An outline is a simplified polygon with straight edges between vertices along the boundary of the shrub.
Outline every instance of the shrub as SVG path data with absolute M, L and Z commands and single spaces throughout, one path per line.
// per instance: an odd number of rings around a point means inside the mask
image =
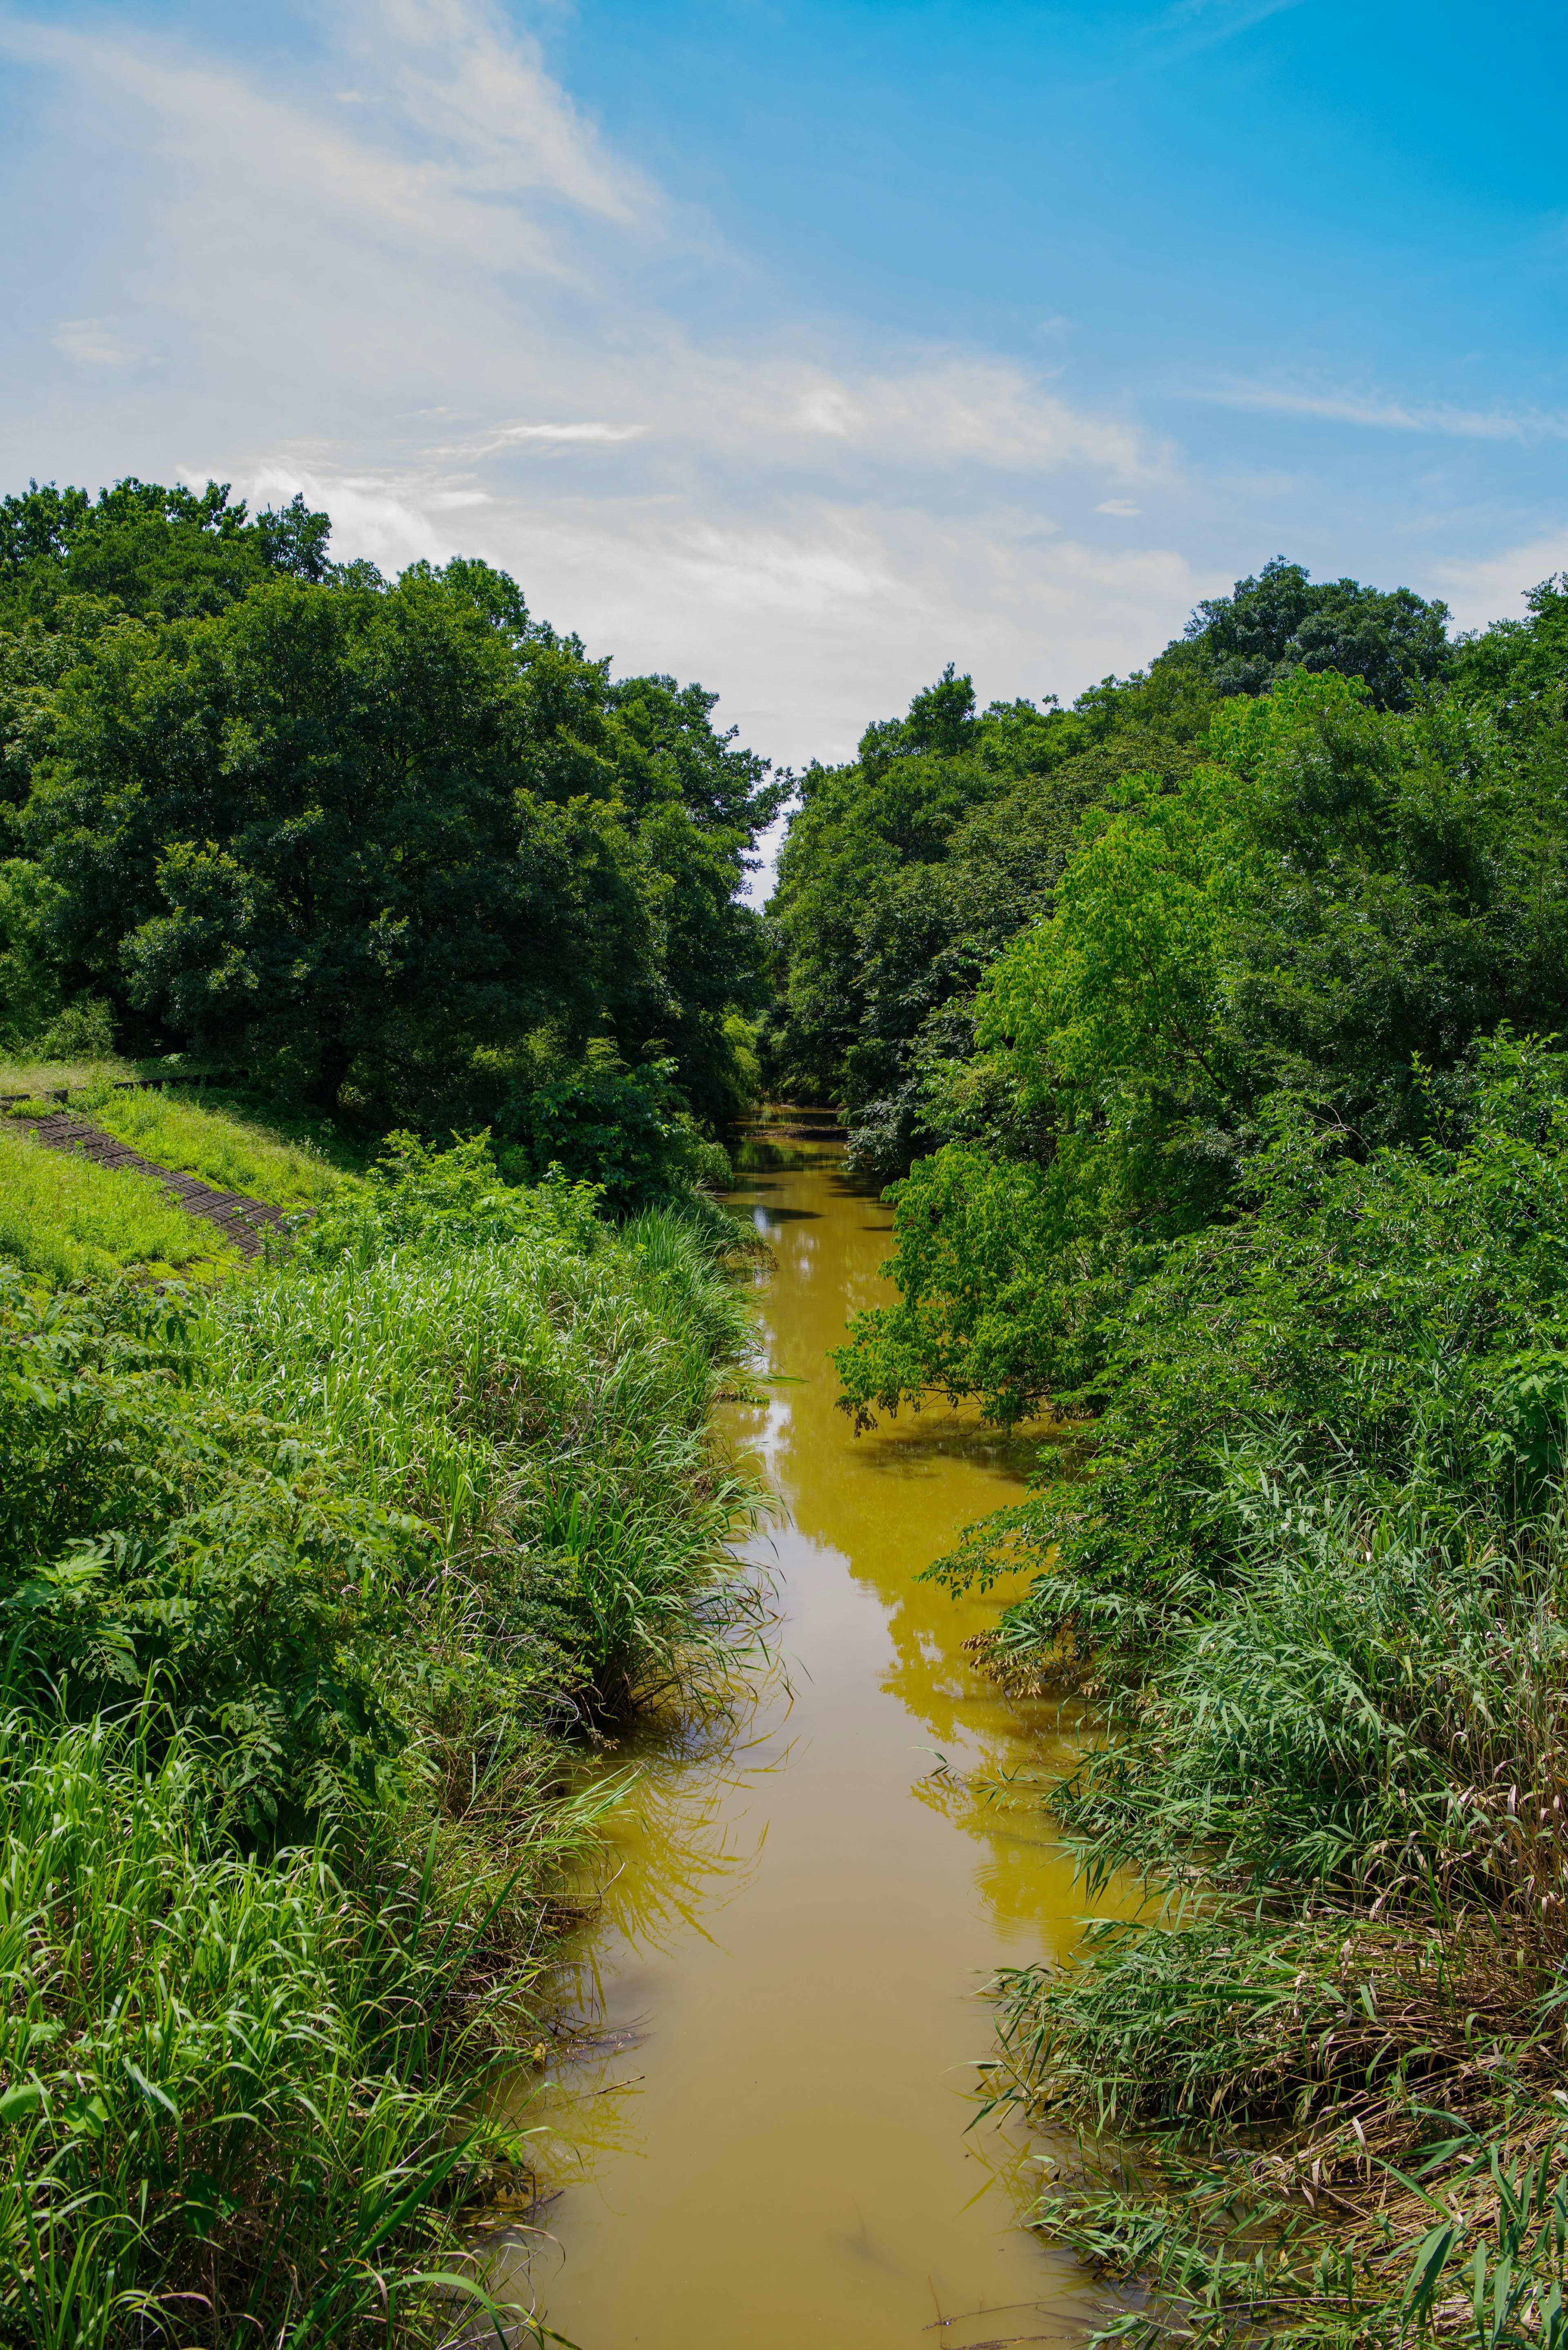
M 660 1059 L 633 1070 L 592 1062 L 584 1071 L 514 1097 L 502 1116 L 500 1129 L 519 1149 L 525 1170 L 536 1182 L 558 1165 L 568 1179 L 598 1186 L 609 1213 L 627 1216 L 702 1182 L 723 1184 L 731 1176 L 730 1162 L 722 1147 L 703 1138 L 684 1108 L 673 1083 L 674 1062 Z

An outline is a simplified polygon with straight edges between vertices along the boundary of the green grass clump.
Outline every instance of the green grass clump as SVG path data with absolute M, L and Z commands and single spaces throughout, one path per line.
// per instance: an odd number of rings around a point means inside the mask
M 155 1163 L 280 1208 L 317 1207 L 330 1197 L 343 1179 L 319 1150 L 307 1142 L 288 1138 L 254 1116 L 182 1091 L 148 1089 L 119 1093 L 99 1084 L 71 1102 L 73 1110 Z
M 18 2345 L 279 2342 L 303 2350 L 434 2334 L 441 2320 L 419 2274 L 463 2267 L 452 2213 L 467 2188 L 521 2150 L 474 2119 L 472 2005 L 483 1990 L 483 1903 L 442 1911 L 430 1866 L 404 1857 L 379 1818 L 351 1873 L 317 1848 L 265 1862 L 235 1852 L 213 1817 L 203 1756 L 188 1738 L 139 1742 L 94 1723 L 63 1731 L 16 1712 L 0 1721 L 0 1968 L 8 1989 L 0 2052 L 0 2335 Z
M 213 1360 L 232 1400 L 306 1422 L 354 1462 L 360 1488 L 385 1508 L 411 1511 L 437 1532 L 447 1621 L 481 1621 L 503 1648 L 516 1627 L 541 1622 L 578 1659 L 597 1704 L 611 1707 L 678 1688 L 688 1701 L 730 1676 L 732 1634 L 752 1618 L 755 1592 L 725 1570 L 728 1544 L 758 1507 L 753 1483 L 715 1457 L 709 1434 L 713 1407 L 750 1347 L 750 1321 L 692 1219 L 674 1210 L 648 1211 L 617 1229 L 597 1222 L 586 1193 L 563 1187 L 515 1191 L 498 1182 L 483 1143 L 465 1144 L 439 1159 L 405 1144 L 400 1180 L 350 1198 L 304 1237 L 298 1259 L 226 1301 L 212 1319 Z
M 0 1122 L 0 1259 L 10 1258 L 30 1280 L 54 1288 L 131 1267 L 153 1275 L 241 1262 L 213 1226 L 187 1214 L 154 1179 L 126 1171 L 100 1169 L 81 1158 L 47 1149 L 31 1139 L 21 1121 Z

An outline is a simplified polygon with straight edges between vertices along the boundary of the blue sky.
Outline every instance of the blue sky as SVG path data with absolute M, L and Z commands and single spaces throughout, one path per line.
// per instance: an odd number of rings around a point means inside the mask
M 702 679 L 757 747 L 784 760 L 837 756 L 952 658 L 991 695 L 1062 693 L 1148 657 L 1192 605 L 1274 554 L 1447 598 L 1466 626 L 1519 608 L 1520 590 L 1568 561 L 1568 369 L 1563 302 L 1568 241 L 1560 106 L 1568 41 L 1561 9 L 1183 0 L 1171 6 L 643 0 L 509 6 L 468 0 L 78 7 L 0 7 L 5 481 L 218 476 L 265 500 L 301 488 L 334 512 L 337 548 L 383 561 L 481 552 L 516 572 L 534 608 L 618 662 Z

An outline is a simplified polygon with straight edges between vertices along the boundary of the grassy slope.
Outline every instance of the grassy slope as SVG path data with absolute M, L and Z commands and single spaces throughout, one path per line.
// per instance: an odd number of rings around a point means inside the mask
M 189 1277 L 235 1266 L 242 1261 L 206 1222 L 191 1216 L 148 1177 L 100 1168 L 31 1143 L 26 1112 L 54 1109 L 41 1096 L 47 1084 L 82 1085 L 70 1107 L 154 1163 L 285 1209 L 318 1209 L 354 1180 L 355 1154 L 311 1133 L 292 1134 L 235 1097 L 176 1090 L 123 1092 L 112 1090 L 117 1063 L 77 1068 L 13 1068 L 0 1073 L 33 1088 L 32 1100 L 0 1119 L 0 1258 L 9 1257 L 32 1282 L 52 1288 L 130 1268 L 158 1277 L 178 1273 Z
M 179 1272 L 188 1274 L 240 1263 L 212 1225 L 187 1214 L 152 1179 L 101 1168 L 36 1144 L 21 1120 L 0 1121 L 0 1259 L 12 1259 L 29 1280 L 52 1288 L 130 1267 L 153 1276 Z
M 119 1057 L 41 1061 L 0 1058 L 0 1095 L 20 1095 L 42 1090 L 130 1081 L 165 1074 L 157 1064 L 144 1064 Z
M 526 2147 L 474 2121 L 487 2074 L 538 2038 L 538 1983 L 550 1957 L 555 1863 L 585 1832 L 566 1796 L 561 1734 L 582 1707 L 720 1690 L 733 1674 L 749 1610 L 725 1557 L 753 1502 L 711 1445 L 711 1409 L 746 1347 L 746 1318 L 694 1224 L 669 1215 L 613 1233 L 577 1195 L 506 1191 L 474 1145 L 442 1159 L 407 1159 L 401 1183 L 348 1190 L 290 1263 L 233 1284 L 199 1318 L 126 1287 L 40 1309 L 12 1288 L 0 1360 L 0 1598 L 31 1595 L 0 1738 L 0 1960 L 11 1990 L 0 2032 L 0 2336 L 25 2345 L 381 2344 L 431 2339 L 451 2308 L 413 2280 L 460 2258 L 453 2214 L 462 2197 L 514 2177 Z M 308 1849 L 276 1850 L 269 1815 L 296 1841 L 302 1804 Z M 158 1659 L 157 1710 L 136 1697 Z
M 153 1162 L 281 1208 L 319 1207 L 345 1180 L 317 1145 L 288 1136 L 243 1107 L 175 1091 L 117 1092 L 99 1085 L 72 1103 L 72 1107 Z

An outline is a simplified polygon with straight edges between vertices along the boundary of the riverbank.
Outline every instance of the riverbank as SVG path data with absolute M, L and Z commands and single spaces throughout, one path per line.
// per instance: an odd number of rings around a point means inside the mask
M 284 1262 L 201 1298 L 121 1280 L 46 1299 L 13 1277 L 4 1297 L 6 1605 L 14 1623 L 4 1725 L 6 2007 L 0 2064 L 0 2331 L 21 2344 L 230 2344 L 238 2333 L 302 2345 L 425 2338 L 450 2324 L 452 2285 L 421 2281 L 462 2266 L 459 2206 L 526 2168 L 528 2142 L 490 2113 L 484 2087 L 536 2032 L 542 1979 L 563 1924 L 562 1876 L 597 1807 L 569 1795 L 564 1742 L 675 1690 L 701 1699 L 734 1675 L 755 1600 L 730 1557 L 760 1498 L 713 1442 L 713 1412 L 751 1345 L 720 1221 L 663 1211 L 610 1229 L 570 1186 L 508 1189 L 477 1144 L 442 1154 L 405 1148 L 394 1177 L 333 1195 Z
M 1301 1116 L 1284 1115 L 1247 1174 L 1234 1219 L 1154 1253 L 1108 1323 L 1096 1417 L 1075 1419 L 1064 1477 L 971 1537 L 943 1572 L 958 1586 L 1028 1565 L 1033 1587 L 999 1624 L 992 1656 L 1006 1678 L 1091 1693 L 1105 1735 L 1049 1802 L 1075 1836 L 1089 1887 L 1115 1868 L 1143 1877 L 1143 1916 L 1093 1929 L 1073 1964 L 1033 1963 L 1005 1979 L 1002 2031 L 1013 2095 L 1041 2124 L 1085 2133 L 1089 2178 L 1045 2198 L 1038 2222 L 1143 2297 L 1117 2334 L 1222 2342 L 1262 2330 L 1280 2344 L 1377 2343 L 1413 2331 L 1495 2344 L 1556 2339 L 1568 2241 L 1568 1832 L 1564 1809 L 1564 1253 L 1568 1249 L 1568 1091 L 1558 1055 L 1501 1035 L 1481 1049 L 1464 1112 L 1419 1146 L 1354 1152 Z
M 973 2123 L 992 2022 L 981 1991 L 994 1966 L 1075 1942 L 1082 1901 L 1057 1837 L 1039 1812 L 1037 1779 L 1065 1755 L 1055 1706 L 1010 1699 L 976 1669 L 962 1642 L 997 1621 L 1002 1593 L 961 1604 L 911 1576 L 971 1519 L 1021 1491 L 1037 1442 L 1001 1440 L 969 1413 L 909 1416 L 869 1441 L 838 1410 L 828 1354 L 850 1306 L 880 1295 L 888 1217 L 874 1192 L 845 1176 L 837 1133 L 824 1146 L 744 1152 L 731 1201 L 767 1244 L 753 1293 L 767 1403 L 731 1407 L 728 1426 L 760 1462 L 783 1510 L 747 1553 L 774 1581 L 776 1673 L 722 1721 L 649 1722 L 604 1762 L 644 1773 L 631 1803 L 607 1823 L 602 1908 L 569 1951 L 545 2082 L 512 2109 L 520 2125 L 537 2126 L 546 2208 L 489 2239 L 502 2275 L 530 2280 L 545 2323 L 585 2350 L 784 2350 L 814 2340 L 885 2350 L 1085 2331 L 1099 2306 L 1077 2262 L 1034 2241 L 1020 2224 L 1039 2178 L 1036 2133 Z

